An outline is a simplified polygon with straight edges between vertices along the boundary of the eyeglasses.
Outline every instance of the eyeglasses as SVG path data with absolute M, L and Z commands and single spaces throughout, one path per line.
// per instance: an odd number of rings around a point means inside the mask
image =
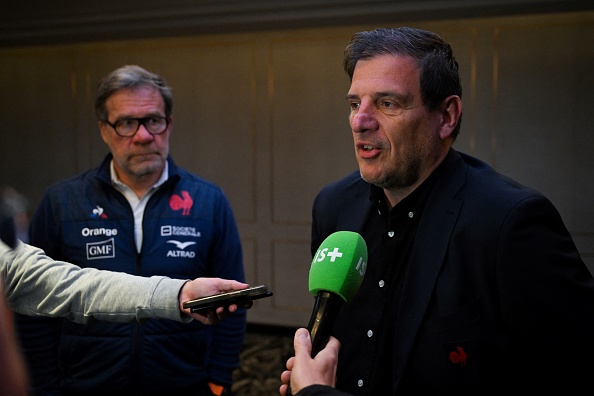
M 167 117 L 151 116 L 152 117 L 134 118 L 125 118 L 118 120 L 113 124 L 106 120 L 102 121 L 104 122 L 112 127 L 119 136 L 124 137 L 131 137 L 135 135 L 142 124 L 151 135 L 158 135 L 163 133 L 166 131 L 169 122 Z

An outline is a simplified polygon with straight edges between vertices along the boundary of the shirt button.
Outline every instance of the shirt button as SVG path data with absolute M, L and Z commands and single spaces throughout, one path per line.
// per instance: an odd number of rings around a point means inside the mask
M 385 283 L 383 280 L 380 280 L 379 283 L 379 287 L 382 288 L 384 287 Z
M 367 335 L 370 339 L 373 335 L 373 331 L 372 330 L 368 330 Z
M 391 230 L 388 232 L 388 235 L 391 239 L 395 234 L 395 232 Z
M 409 212 L 408 214 L 409 218 L 413 218 L 414 215 L 413 212 Z
M 361 379 L 359 379 L 357 383 L 358 387 L 361 387 L 359 388 L 363 387 L 363 380 Z

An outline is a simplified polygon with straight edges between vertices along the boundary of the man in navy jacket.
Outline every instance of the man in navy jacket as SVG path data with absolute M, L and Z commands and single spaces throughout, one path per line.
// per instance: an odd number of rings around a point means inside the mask
M 80 266 L 147 276 L 160 275 L 181 279 L 214 277 L 244 281 L 241 243 L 236 223 L 229 203 L 219 187 L 176 166 L 169 154 L 169 139 L 173 126 L 171 90 L 162 78 L 137 66 L 124 66 L 103 77 L 98 86 L 95 108 L 102 138 L 111 151 L 100 166 L 50 187 L 32 217 L 30 231 L 30 243 L 43 249 L 52 258 L 71 262 Z M 57 394 L 180 394 L 184 392 L 200 395 L 219 393 L 232 384 L 232 372 L 239 364 L 239 356 L 245 331 L 246 311 L 240 310 L 217 326 L 206 326 L 199 322 L 186 324 L 156 320 L 122 325 L 99 322 L 82 325 L 65 321 L 18 317 L 17 324 L 35 391 Z
M 287 362 L 288 371 L 281 373 L 283 395 L 290 379 L 294 395 L 482 395 L 555 393 L 580 394 L 591 387 L 594 347 L 594 282 L 556 208 L 545 196 L 493 171 L 486 163 L 451 148 L 459 132 L 462 112 L 461 87 L 457 65 L 449 45 L 433 33 L 413 28 L 398 28 L 356 33 L 345 51 L 344 67 L 352 82 L 346 98 L 351 108 L 350 120 L 359 170 L 320 191 L 313 204 L 312 253 L 334 231 L 348 230 L 360 233 L 368 244 L 369 256 L 364 282 L 355 297 L 341 308 L 333 327 L 331 344 L 313 359 L 309 355 L 311 343 L 300 329 L 295 338 L 296 357 Z

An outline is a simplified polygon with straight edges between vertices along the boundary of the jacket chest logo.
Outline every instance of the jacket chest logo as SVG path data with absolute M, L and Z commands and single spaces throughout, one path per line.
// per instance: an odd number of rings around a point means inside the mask
M 190 195 L 188 191 L 183 190 L 180 195 L 174 194 L 170 197 L 169 201 L 169 205 L 172 210 L 177 211 L 182 211 L 183 216 L 190 216 L 190 211 L 192 207 L 194 202 Z
M 467 359 L 467 355 L 463 348 L 459 346 L 458 346 L 456 350 L 457 351 L 451 351 L 449 355 L 449 358 L 452 364 L 458 364 L 463 367 L 466 366 Z

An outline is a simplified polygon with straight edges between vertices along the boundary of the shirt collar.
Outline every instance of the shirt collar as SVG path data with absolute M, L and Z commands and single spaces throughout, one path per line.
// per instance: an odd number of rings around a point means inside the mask
M 115 171 L 115 168 L 112 160 L 110 164 L 110 171 L 111 181 L 114 186 L 119 189 L 129 189 L 129 187 L 119 180 Z M 158 181 L 153 185 L 149 191 L 153 190 L 157 188 L 163 184 L 168 178 L 168 162 L 165 162 L 165 166 L 161 175 Z

